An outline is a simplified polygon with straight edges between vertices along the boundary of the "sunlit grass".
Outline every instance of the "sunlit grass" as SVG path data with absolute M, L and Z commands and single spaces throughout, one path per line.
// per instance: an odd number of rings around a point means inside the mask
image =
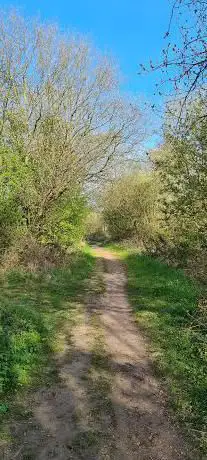
M 128 277 L 128 291 L 129 299 L 135 312 L 137 322 L 149 337 L 152 348 L 154 352 L 156 368 L 160 376 L 165 379 L 168 386 L 171 404 L 179 417 L 187 426 L 191 434 L 196 435 L 202 445 L 206 446 L 207 406 L 207 366 L 206 315 L 202 322 L 199 306 L 199 299 L 203 292 L 203 288 L 185 276 L 181 270 L 174 269 L 147 255 L 136 254 L 134 251 L 128 252 L 119 248 L 118 254 L 126 262 Z
M 35 273 L 14 270 L 4 273 L 1 277 L 0 306 L 0 346 L 1 350 L 0 365 L 0 387 L 2 398 L 2 406 L 4 410 L 8 395 L 22 387 L 36 383 L 52 358 L 53 354 L 59 347 L 59 333 L 66 320 L 68 325 L 73 319 L 80 302 L 94 263 L 93 258 L 88 250 L 84 250 L 74 257 L 69 268 L 57 269 Z

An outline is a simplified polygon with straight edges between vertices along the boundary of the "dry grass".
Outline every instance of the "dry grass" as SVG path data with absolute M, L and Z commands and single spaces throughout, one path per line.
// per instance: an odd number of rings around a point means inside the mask
M 33 272 L 40 270 L 46 270 L 51 269 L 57 267 L 61 267 L 65 266 L 69 263 L 71 258 L 69 253 L 64 250 L 59 246 L 43 244 L 30 235 L 28 235 L 21 238 L 16 242 L 8 249 L 4 252 L 1 262 L 1 266 L 3 270 L 7 270 L 19 268 L 27 269 L 28 271 Z

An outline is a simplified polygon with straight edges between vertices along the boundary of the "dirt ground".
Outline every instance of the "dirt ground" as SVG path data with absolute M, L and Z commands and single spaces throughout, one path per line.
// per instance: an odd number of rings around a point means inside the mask
M 174 425 L 167 412 L 164 393 L 158 380 L 154 376 L 150 356 L 146 342 L 135 324 L 125 291 L 126 278 L 122 264 L 110 251 L 97 248 L 96 253 L 99 272 L 103 271 L 104 293 L 88 295 L 87 308 L 80 310 L 76 324 L 73 329 L 72 342 L 68 340 L 66 327 L 64 351 L 57 356 L 56 363 L 58 370 L 58 381 L 49 388 L 45 387 L 31 394 L 27 403 L 31 408 L 31 414 L 25 419 L 11 423 L 13 445 L 5 451 L 2 458 L 6 460 L 46 460 L 50 459 L 63 460 L 77 460 L 81 459 L 92 460 L 179 460 L 199 460 L 198 455 L 188 448 L 178 428 Z

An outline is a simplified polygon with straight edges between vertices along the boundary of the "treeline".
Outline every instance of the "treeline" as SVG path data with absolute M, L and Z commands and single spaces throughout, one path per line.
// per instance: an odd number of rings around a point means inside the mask
M 127 98 L 121 97 L 119 93 L 119 80 L 110 59 L 100 55 L 83 39 L 72 38 L 60 33 L 57 28 L 30 21 L 12 13 L 6 17 L 2 13 L 0 24 L 0 189 L 0 260 L 19 264 L 22 258 L 31 259 L 30 255 L 36 256 L 51 257 L 51 250 L 64 250 L 77 244 L 87 235 L 109 237 L 115 240 L 130 240 L 150 251 L 179 264 L 190 265 L 193 259 L 203 272 L 206 258 L 207 190 L 206 178 L 207 156 L 207 125 L 205 92 L 201 93 L 185 106 L 181 117 L 180 104 L 176 110 L 176 103 L 169 108 L 166 114 L 163 141 L 159 148 L 150 152 L 144 170 L 131 168 L 134 173 L 129 173 L 130 160 L 139 156 L 139 147 L 144 131 L 139 108 Z M 95 202 L 101 210 L 101 219 L 94 212 L 86 217 Z M 92 200 L 87 198 L 92 189 Z
M 35 248 L 33 252 L 37 253 L 37 244 L 56 247 L 67 248 L 79 242 L 85 233 L 84 222 L 88 207 L 87 198 L 87 190 L 91 187 L 91 183 L 106 174 L 115 159 L 133 152 L 136 147 L 140 134 L 140 115 L 138 107 L 119 95 L 119 83 L 113 66 L 108 58 L 101 56 L 83 39 L 78 39 L 61 34 L 56 27 L 43 25 L 34 21 L 29 21 L 13 13 L 6 16 L 1 12 L 0 31 L 0 167 L 0 254 L 8 260 L 11 247 L 22 256 L 25 248 L 32 244 Z
M 103 212 L 110 236 L 116 240 L 133 240 L 136 244 L 144 246 L 148 251 L 162 256 L 175 264 L 188 267 L 204 278 L 206 274 L 207 256 L 206 250 L 207 246 L 207 132 L 206 101 L 200 98 L 188 106 L 178 130 L 176 124 L 178 119 L 176 110 L 167 113 L 164 131 L 164 140 L 160 147 L 150 152 L 148 166 L 145 172 L 140 171 L 119 179 L 108 187 L 103 198 Z

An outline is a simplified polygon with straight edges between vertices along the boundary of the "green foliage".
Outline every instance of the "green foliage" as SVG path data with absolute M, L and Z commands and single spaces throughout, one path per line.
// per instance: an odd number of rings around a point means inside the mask
M 193 105 L 189 107 L 184 122 L 183 131 L 179 134 L 174 133 L 173 126 L 170 117 L 166 122 L 165 142 L 156 152 L 152 152 L 151 158 L 155 167 L 162 188 L 160 200 L 162 205 L 163 217 L 163 226 L 165 230 L 166 239 L 173 245 L 180 250 L 181 254 L 190 255 L 191 251 L 202 250 L 207 247 L 206 229 L 207 221 L 207 120 L 203 112 L 204 109 L 200 101 L 196 101 Z
M 25 176 L 20 158 L 8 149 L 1 147 L 0 150 L 0 164 L 1 168 L 0 181 L 0 233 L 1 231 L 0 247 L 1 251 L 7 247 L 11 243 L 12 239 L 17 232 L 18 227 L 23 224 L 23 214 L 21 208 L 19 196 L 21 185 L 25 180 Z
M 55 200 L 53 204 L 49 206 L 45 212 L 41 214 L 40 202 L 42 197 L 39 191 L 39 184 L 35 181 L 38 174 L 37 168 L 33 164 L 21 151 L 16 154 L 12 151 L 2 149 L 1 156 L 2 173 L 0 175 L 0 189 L 1 193 L 0 202 L 0 215 L 1 245 L 2 251 L 10 245 L 22 235 L 28 232 L 46 243 L 56 243 L 65 248 L 80 241 L 84 234 L 84 221 L 87 210 L 86 200 L 76 186 L 71 189 L 70 193 L 64 195 Z
M 85 218 L 87 214 L 87 206 L 85 197 L 78 192 L 79 191 L 73 190 L 70 196 L 66 196 L 59 199 L 57 203 L 50 212 L 45 220 L 43 233 L 42 240 L 51 243 L 58 243 L 61 247 L 66 248 L 73 245 L 77 244 L 83 237 L 85 233 Z
M 6 272 L 1 278 L 0 311 L 0 346 L 1 350 L 0 365 L 0 389 L 3 394 L 17 389 L 22 386 L 30 384 L 33 378 L 39 378 L 43 365 L 47 366 L 55 344 L 55 338 L 64 318 L 69 320 L 83 291 L 87 279 L 93 266 L 93 259 L 87 251 L 75 255 L 69 267 L 62 269 L 56 269 L 37 274 L 17 271 Z
M 113 183 L 107 190 L 103 202 L 104 211 L 103 211 L 108 230 L 113 239 L 121 240 L 122 239 L 134 238 L 141 243 L 143 242 L 147 244 L 157 238 L 157 234 L 159 230 L 159 206 L 158 201 L 159 185 L 156 180 L 156 177 L 151 173 L 136 173 L 122 178 Z
M 107 237 L 107 233 L 105 227 L 103 216 L 100 212 L 92 211 L 87 214 L 85 222 L 85 233 L 88 240 L 92 242 L 93 241 L 104 241 Z
M 181 270 L 174 269 L 148 256 L 140 255 L 134 252 L 119 251 L 127 266 L 129 299 L 133 306 L 138 323 L 145 329 L 152 341 L 157 368 L 168 384 L 170 390 L 171 402 L 181 420 L 185 422 L 191 434 L 199 437 L 200 442 L 204 444 L 203 434 L 206 430 L 207 418 L 207 371 L 206 313 L 205 306 L 199 306 L 198 300 L 202 293 L 201 288 L 186 277 Z
M 140 113 L 135 104 L 120 97 L 119 86 L 112 63 L 98 54 L 86 40 L 70 38 L 51 25 L 47 25 L 27 20 L 12 11 L 6 14 L 1 11 L 0 32 L 1 39 L 0 46 L 1 57 L 0 68 L 0 167 L 0 183 L 1 245 L 3 249 L 10 245 L 17 229 L 21 233 L 28 232 L 41 241 L 56 242 L 65 247 L 79 241 L 83 234 L 83 223 L 85 215 L 83 193 L 91 184 L 91 180 L 101 177 L 105 169 L 109 169 L 114 158 L 127 155 L 129 150 L 133 153 L 140 133 Z
M 4 404 L 0 404 L 0 414 L 5 414 L 8 410 L 8 405 Z
M 136 245 L 143 246 L 151 253 L 155 253 L 172 263 L 183 267 L 187 267 L 192 274 L 202 280 L 206 280 L 207 270 L 206 260 L 207 250 L 207 149 L 207 124 L 205 100 L 200 98 L 191 103 L 185 110 L 179 132 L 176 128 L 177 124 L 177 113 L 176 103 L 166 115 L 163 146 L 156 150 L 152 150 L 150 155 L 149 172 L 140 172 L 123 176 L 108 187 L 103 200 L 103 214 L 111 237 L 115 240 L 132 240 Z

